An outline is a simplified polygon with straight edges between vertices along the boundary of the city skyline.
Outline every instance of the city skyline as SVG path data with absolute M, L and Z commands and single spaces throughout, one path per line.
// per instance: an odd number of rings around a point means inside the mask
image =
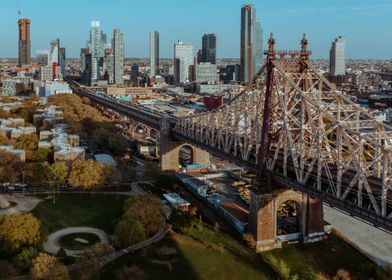
M 240 8 L 245 2 L 235 0 L 225 4 L 225 9 L 220 9 L 220 0 L 209 4 L 210 9 L 203 9 L 205 0 L 196 2 L 186 1 L 186 5 L 166 5 L 157 1 L 151 1 L 155 9 L 140 3 L 130 3 L 121 0 L 115 1 L 116 7 L 121 5 L 121 9 L 114 9 L 115 13 L 99 2 L 92 5 L 86 1 L 78 2 L 69 0 L 60 14 L 50 12 L 53 6 L 46 0 L 42 0 L 39 4 L 21 0 L 22 17 L 31 18 L 31 33 L 32 57 L 35 57 L 37 51 L 46 48 L 46 42 L 57 37 L 61 39 L 69 57 L 79 57 L 80 48 L 85 46 L 91 20 L 100 20 L 104 26 L 103 31 L 108 34 L 115 28 L 119 28 L 123 31 L 125 40 L 125 56 L 148 58 L 149 32 L 155 29 L 161 33 L 161 58 L 172 58 L 172 46 L 178 39 L 194 44 L 196 49 L 201 48 L 200 37 L 206 33 L 215 33 L 219 39 L 217 52 L 219 58 L 240 58 Z M 261 22 L 264 32 L 264 49 L 268 33 L 273 32 L 279 43 L 277 48 L 290 49 L 297 47 L 297 37 L 306 32 L 314 58 L 328 58 L 330 43 L 336 37 L 342 35 L 347 39 L 347 58 L 388 59 L 392 57 L 390 50 L 392 31 L 385 28 L 389 23 L 388 13 L 392 11 L 392 4 L 384 0 L 370 1 L 337 0 L 317 4 L 302 0 L 300 4 L 282 0 L 284 6 L 268 3 L 253 3 L 257 11 L 257 20 Z M 1 26 L 9 26 L 0 33 L 0 41 L 4 42 L 0 50 L 0 57 L 17 57 L 17 12 L 15 1 L 8 0 L 1 4 L 6 12 L 0 20 Z M 185 10 L 192 10 L 194 16 L 190 21 Z M 130 14 L 131 9 L 139 12 Z M 160 15 L 161 21 L 156 20 Z M 53 22 L 58 24 L 47 24 Z

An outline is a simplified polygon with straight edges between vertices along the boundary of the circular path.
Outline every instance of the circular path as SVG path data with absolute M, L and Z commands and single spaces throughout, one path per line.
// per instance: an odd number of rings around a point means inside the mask
M 109 243 L 106 233 L 103 231 L 95 228 L 85 227 L 69 227 L 71 228 L 66 228 L 55 232 L 49 235 L 47 240 L 43 245 L 46 252 L 56 255 L 61 248 L 59 241 L 62 236 L 68 235 L 74 233 L 89 233 L 97 235 L 99 238 L 101 243 L 105 244 Z M 74 250 L 64 249 L 68 256 L 79 256 L 84 250 Z
M 12 195 L 5 195 L 1 194 L 0 197 L 1 203 L 2 205 L 6 205 L 6 203 L 11 201 L 16 203 L 17 204 L 15 207 L 11 207 L 6 209 L 0 210 L 0 216 L 5 215 L 7 215 L 17 213 L 23 213 L 28 212 L 34 209 L 42 200 L 34 197 L 25 196 L 25 197 L 18 195 L 10 196 Z

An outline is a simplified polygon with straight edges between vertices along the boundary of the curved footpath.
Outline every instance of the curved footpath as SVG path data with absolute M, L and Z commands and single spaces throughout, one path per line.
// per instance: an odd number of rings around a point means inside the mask
M 55 232 L 49 235 L 47 240 L 43 246 L 45 251 L 54 255 L 57 255 L 58 251 L 62 248 L 59 243 L 60 238 L 66 235 L 74 233 L 90 233 L 95 235 L 99 237 L 101 243 L 105 244 L 109 244 L 107 236 L 104 231 L 95 228 L 87 227 L 70 227 Z M 66 252 L 67 256 L 73 256 L 75 257 L 80 255 L 84 250 L 70 250 L 64 248 L 65 252 Z
M 11 196 L 13 195 L 0 194 L 0 200 L 17 203 L 17 205 L 6 209 L 0 210 L 0 216 L 12 214 L 17 213 L 22 213 L 29 212 L 35 208 L 42 200 L 38 198 L 27 196 L 15 195 Z

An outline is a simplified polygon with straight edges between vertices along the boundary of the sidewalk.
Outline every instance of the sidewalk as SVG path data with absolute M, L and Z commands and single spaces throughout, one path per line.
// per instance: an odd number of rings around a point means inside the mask
M 360 251 L 367 256 L 377 264 L 381 266 L 392 265 L 392 234 L 383 231 L 363 222 L 343 213 L 324 205 L 324 219 L 333 226 L 334 229 L 340 233 L 343 238 Z

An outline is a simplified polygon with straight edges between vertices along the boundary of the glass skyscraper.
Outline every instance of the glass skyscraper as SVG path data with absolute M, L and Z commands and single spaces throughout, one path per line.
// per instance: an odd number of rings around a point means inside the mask
M 89 46 L 91 57 L 91 79 L 90 83 L 93 84 L 99 80 L 101 79 L 100 70 L 100 63 L 104 56 L 104 43 L 102 38 L 101 25 L 99 21 L 92 21 L 91 24 L 90 39 Z
M 333 76 L 343 76 L 346 74 L 345 53 L 346 45 L 346 41 L 344 37 L 340 36 L 339 37 L 335 39 L 335 40 L 332 44 L 330 52 L 330 75 Z
M 159 74 L 159 32 L 157 31 L 151 31 L 150 34 L 150 77 L 153 77 Z

